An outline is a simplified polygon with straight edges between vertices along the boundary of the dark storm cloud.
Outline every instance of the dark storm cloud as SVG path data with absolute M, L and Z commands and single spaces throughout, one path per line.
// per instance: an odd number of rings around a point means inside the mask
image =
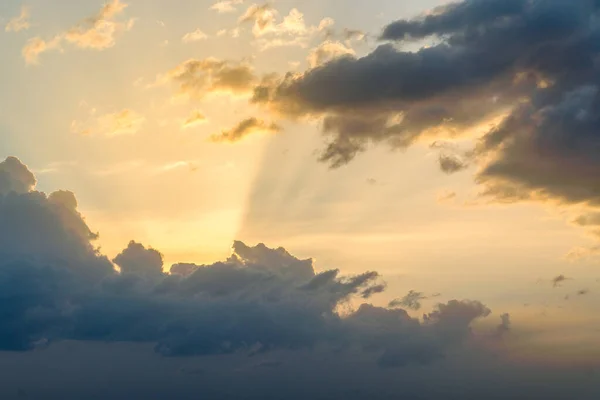
M 382 35 L 382 39 L 393 40 L 402 40 L 421 39 L 433 35 L 440 35 L 449 34 L 468 29 L 475 29 L 495 22 L 500 18 L 514 16 L 521 13 L 525 10 L 528 0 L 476 0 L 454 3 L 436 8 L 430 14 L 415 20 L 403 20 L 392 23 L 385 28 Z
M 288 117 L 318 117 L 324 119 L 323 130 L 330 140 L 320 159 L 336 168 L 349 162 L 372 143 L 382 143 L 397 147 L 408 147 L 420 138 L 453 137 L 498 117 L 501 122 L 482 136 L 474 151 L 464 155 L 465 163 L 474 163 L 482 167 L 476 181 L 483 186 L 483 194 L 508 202 L 532 199 L 555 199 L 562 202 L 600 204 L 600 192 L 596 177 L 600 175 L 600 121 L 599 117 L 600 57 L 600 3 L 592 0 L 466 0 L 440 7 L 421 17 L 393 22 L 383 29 L 382 39 L 397 42 L 381 45 L 364 57 L 345 56 L 301 74 L 289 74 L 277 82 L 260 85 L 255 89 L 254 101 Z M 403 50 L 408 41 L 434 40 L 433 44 L 415 51 Z M 444 158 L 441 164 L 445 171 L 459 170 L 463 164 Z
M 591 85 L 585 85 L 563 93 L 552 93 L 554 89 L 540 94 L 529 103 L 518 107 L 509 118 L 483 139 L 484 154 L 497 152 L 495 159 L 484 167 L 478 178 L 481 183 L 488 184 L 492 190 L 499 190 L 506 199 L 535 198 L 557 198 L 563 202 L 578 203 L 600 204 L 600 188 L 596 182 L 600 172 L 600 159 L 598 155 L 600 144 L 598 111 L 598 87 Z
M 154 343 L 157 353 L 168 356 L 212 355 L 240 353 L 256 354 L 279 349 L 309 349 L 323 345 L 345 349 L 360 349 L 374 354 L 381 366 L 389 367 L 431 362 L 443 358 L 447 349 L 471 338 L 471 322 L 489 315 L 489 310 L 479 302 L 454 301 L 439 305 L 421 321 L 410 317 L 404 310 L 383 308 L 365 304 L 347 315 L 340 315 L 338 308 L 383 292 L 386 286 L 377 272 L 371 271 L 352 276 L 343 276 L 338 269 L 315 272 L 312 259 L 298 259 L 282 248 L 272 249 L 262 244 L 252 247 L 238 241 L 233 243 L 233 254 L 227 260 L 210 265 L 174 264 L 170 273 L 163 273 L 163 257 L 160 252 L 133 241 L 113 259 L 118 271 L 91 243 L 99 236 L 92 232 L 77 209 L 77 201 L 72 192 L 58 191 L 47 196 L 34 190 L 35 179 L 26 167 L 15 158 L 2 163 L 6 192 L 0 194 L 0 350 L 28 350 L 41 344 L 65 340 Z

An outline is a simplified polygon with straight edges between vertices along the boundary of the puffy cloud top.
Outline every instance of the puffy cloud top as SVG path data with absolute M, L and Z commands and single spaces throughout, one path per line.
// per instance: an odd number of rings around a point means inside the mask
M 36 181 L 35 177 L 21 161 L 14 157 L 9 157 L 0 164 L 0 194 L 7 194 L 11 192 L 20 193 L 26 193 L 34 189 L 37 182 Z
M 27 350 L 39 343 L 66 339 L 141 342 L 155 343 L 157 353 L 170 356 L 215 354 L 309 348 L 321 345 L 361 349 L 378 355 L 380 366 L 391 367 L 414 363 L 429 363 L 443 356 L 448 347 L 469 339 L 471 322 L 488 314 L 489 310 L 478 302 L 452 302 L 439 306 L 421 322 L 402 310 L 381 308 L 365 304 L 346 316 L 338 312 L 339 306 L 356 299 L 368 299 L 386 288 L 376 271 L 352 276 L 342 276 L 338 270 L 316 272 L 311 259 L 298 259 L 282 248 L 271 249 L 263 244 L 252 247 L 238 241 L 234 242 L 232 255 L 227 260 L 209 265 L 175 264 L 169 274 L 163 272 L 163 259 L 160 252 L 133 241 L 113 260 L 121 269 L 116 271 L 106 257 L 100 254 L 91 243 L 98 236 L 92 232 L 77 209 L 77 200 L 72 192 L 58 191 L 48 195 L 33 190 L 35 179 L 29 170 L 15 157 L 0 163 L 7 187 L 18 189 L 0 193 L 0 350 Z
M 123 273 L 130 273 L 142 275 L 158 275 L 162 274 L 163 261 L 163 257 L 161 253 L 151 248 L 147 250 L 142 244 L 131 241 L 128 245 L 128 247 L 115 257 L 113 262 L 118 265 Z

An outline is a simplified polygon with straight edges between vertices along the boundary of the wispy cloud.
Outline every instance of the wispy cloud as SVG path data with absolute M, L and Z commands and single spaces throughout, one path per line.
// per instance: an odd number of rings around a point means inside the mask
M 99 135 L 112 136 L 129 135 L 137 133 L 142 127 L 146 120 L 144 116 L 130 109 L 125 109 L 118 112 L 110 113 L 95 117 L 95 111 L 92 112 L 92 117 L 88 121 L 82 122 L 76 120 L 72 122 L 71 128 L 74 133 L 86 135 Z
M 310 41 L 314 34 L 321 32 L 327 32 L 329 28 L 334 22 L 331 18 L 325 18 L 316 26 L 307 25 L 304 19 L 304 14 L 295 8 L 290 11 L 288 15 L 283 17 L 278 23 L 279 13 L 269 2 L 261 5 L 255 4 L 251 5 L 242 16 L 238 20 L 240 24 L 245 24 L 250 23 L 253 25 L 252 32 L 257 39 L 257 43 L 260 50 L 265 50 L 276 47 L 291 46 L 308 47 Z
M 554 288 L 561 286 L 562 284 L 563 283 L 570 279 L 570 278 L 567 277 L 561 274 L 552 279 L 552 283 Z
M 229 130 L 225 130 L 218 134 L 211 136 L 211 140 L 215 142 L 231 142 L 229 143 L 237 142 L 252 134 L 261 133 L 277 133 L 281 131 L 281 127 L 274 123 L 270 123 L 260 119 L 254 117 L 243 120 L 235 126 Z
M 5 27 L 5 32 L 17 32 L 29 29 L 31 25 L 30 24 L 30 10 L 28 6 L 23 6 L 19 15 L 9 20 Z
M 101 50 L 115 46 L 116 37 L 121 33 L 129 30 L 133 27 L 135 20 L 131 19 L 124 21 L 119 21 L 116 19 L 125 9 L 128 5 L 118 0 L 114 0 L 103 6 L 99 13 L 94 16 L 87 18 L 80 23 L 64 32 L 59 33 L 52 38 L 47 40 L 39 37 L 35 37 L 30 39 L 22 50 L 22 54 L 28 64 L 34 64 L 38 63 L 40 54 L 52 50 L 62 50 L 63 43 L 69 43 L 79 48 Z
M 197 41 L 206 40 L 209 36 L 201 30 L 200 29 L 196 29 L 195 31 L 187 33 L 182 37 L 182 42 L 187 43 L 195 42 Z
M 202 60 L 190 59 L 164 74 L 158 76 L 154 84 L 149 86 L 158 86 L 171 83 L 177 86 L 179 95 L 195 98 L 201 98 L 209 94 L 220 93 L 226 93 L 232 95 L 246 95 L 251 93 L 257 81 L 257 77 L 252 66 L 248 62 L 242 61 L 238 62 L 225 60 L 221 60 L 216 58 L 208 58 Z
M 199 111 L 198 110 L 194 110 L 184 121 L 181 128 L 185 129 L 192 128 L 207 122 L 207 119 L 205 115 Z
M 219 13 L 226 13 L 235 12 L 237 9 L 236 5 L 240 5 L 243 4 L 244 0 L 221 0 L 211 5 L 210 9 L 218 12 Z
M 329 40 L 322 43 L 316 48 L 312 49 L 308 57 L 309 65 L 313 68 L 326 63 L 342 56 L 347 55 L 355 55 L 355 51 L 342 43 L 337 41 L 329 41 Z

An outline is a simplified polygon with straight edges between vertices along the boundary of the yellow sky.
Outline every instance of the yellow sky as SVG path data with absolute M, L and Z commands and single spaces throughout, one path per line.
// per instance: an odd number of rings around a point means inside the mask
M 539 205 L 475 206 L 466 204 L 474 198 L 473 171 L 447 177 L 435 165 L 436 154 L 423 142 L 403 152 L 379 147 L 361 155 L 352 164 L 333 171 L 316 160 L 325 140 L 318 131 L 319 121 L 279 121 L 276 116 L 248 103 L 250 92 L 239 86 L 225 86 L 221 80 L 228 68 L 248 68 L 256 80 L 272 72 L 304 71 L 317 60 L 314 50 L 326 40 L 327 17 L 336 21 L 331 27 L 336 33 L 352 28 L 376 35 L 386 22 L 444 3 L 443 1 L 280 1 L 273 4 L 278 13 L 263 33 L 260 22 L 239 22 L 250 4 L 236 5 L 236 11 L 220 13 L 210 7 L 211 1 L 128 1 L 128 7 L 102 9 L 96 1 L 62 2 L 28 1 L 26 12 L 17 1 L 0 4 L 0 14 L 11 28 L 0 34 L 0 46 L 4 49 L 0 94 L 0 141 L 3 155 L 17 155 L 36 172 L 41 191 L 63 188 L 76 192 L 81 211 L 94 231 L 101 232 L 98 244 L 112 258 L 132 239 L 161 250 L 168 265 L 177 261 L 204 263 L 224 258 L 235 239 L 284 247 L 298 257 L 316 257 L 318 269 L 338 268 L 351 273 L 373 268 L 388 277 L 393 294 L 413 289 L 486 300 L 493 308 L 511 308 L 518 315 L 524 303 L 542 305 L 548 295 L 561 298 L 596 279 L 589 260 L 570 265 L 563 257 L 573 248 L 589 242 L 555 210 Z M 212 136 L 234 131 L 239 122 L 252 117 L 264 120 L 253 133 L 234 143 L 215 143 Z M 188 60 L 212 60 L 201 81 L 187 82 L 180 67 Z M 364 55 L 377 44 L 371 37 L 366 41 L 339 42 L 347 52 Z M 549 281 L 562 272 L 577 279 L 557 297 Z M 103 16 L 101 25 L 85 20 L 91 16 Z

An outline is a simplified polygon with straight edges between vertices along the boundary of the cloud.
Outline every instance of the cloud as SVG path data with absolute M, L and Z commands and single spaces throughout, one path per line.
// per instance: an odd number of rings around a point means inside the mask
M 438 159 L 441 170 L 446 173 L 450 174 L 458 172 L 468 168 L 468 164 L 459 158 L 453 155 L 441 154 Z
M 561 366 L 547 366 L 518 357 L 514 362 L 506 358 L 513 325 L 508 314 L 500 315 L 500 323 L 485 327 L 480 324 L 492 311 L 479 301 L 453 300 L 436 305 L 420 318 L 412 318 L 404 309 L 374 306 L 366 301 L 385 289 L 383 280 L 374 270 L 348 276 L 335 269 L 316 270 L 313 259 L 297 258 L 283 248 L 270 248 L 263 244 L 251 246 L 235 240 L 230 258 L 211 264 L 173 264 L 169 273 L 163 272 L 163 258 L 159 251 L 132 240 L 114 259 L 118 269 L 92 244 L 99 236 L 90 229 L 79 211 L 75 194 L 61 190 L 48 195 L 35 190 L 35 178 L 24 164 L 12 156 L 0 164 L 0 364 L 6 383 L 0 390 L 2 398 L 18 396 L 69 398 L 146 398 L 157 397 L 197 398 L 198 390 L 212 398 L 311 398 L 378 399 L 402 397 L 435 400 L 441 398 L 488 398 L 491 391 L 499 398 L 583 398 L 597 388 L 594 377 L 562 361 Z M 523 389 L 523 381 L 547 380 L 551 384 Z M 418 301 L 424 294 L 412 291 L 407 298 Z M 117 384 L 134 370 L 136 379 Z M 95 384 L 94 376 L 103 376 L 102 382 Z M 591 354 L 584 365 L 596 362 Z M 61 369 L 46 368 L 60 363 Z M 31 375 L 39 377 L 31 385 Z
M 471 0 L 451 3 L 437 8 L 420 18 L 412 20 L 402 20 L 394 22 L 386 26 L 382 34 L 383 39 L 404 41 L 422 39 L 434 35 L 454 34 L 469 29 L 481 27 L 486 24 L 495 23 L 501 18 L 509 18 L 518 16 L 524 13 L 528 5 L 526 0 L 497 0 L 475 1 Z
M 453 191 L 448 190 L 444 190 L 440 192 L 439 192 L 436 197 L 437 202 L 441 204 L 449 202 L 453 200 L 457 197 L 457 193 Z
M 308 58 L 309 64 L 312 68 L 319 66 L 328 62 L 336 58 L 347 55 L 356 55 L 353 49 L 347 47 L 343 44 L 339 42 L 335 41 L 327 41 L 322 43 L 317 47 L 311 50 Z
M 345 277 L 338 270 L 315 271 L 312 259 L 298 259 L 282 248 L 271 249 L 262 244 L 252 247 L 238 241 L 234 242 L 232 255 L 226 260 L 208 265 L 174 264 L 170 273 L 163 273 L 163 258 L 160 252 L 132 240 L 113 260 L 119 271 L 91 243 L 99 236 L 92 232 L 79 212 L 74 193 L 59 190 L 47 196 L 34 190 L 35 182 L 25 166 L 12 157 L 2 164 L 3 173 L 16 189 L 6 188 L 0 195 L 0 314 L 0 350 L 30 350 L 38 343 L 51 343 L 63 340 L 154 343 L 156 352 L 166 356 L 237 354 L 258 354 L 280 350 L 311 350 L 318 346 L 336 347 L 348 350 L 358 348 L 376 357 L 380 366 L 388 368 L 414 364 L 429 364 L 444 357 L 446 351 L 472 339 L 471 323 L 490 314 L 489 310 L 479 302 L 455 301 L 438 305 L 420 321 L 397 309 L 392 310 L 365 304 L 342 316 L 338 311 L 341 305 L 370 298 L 386 288 L 378 273 L 373 271 Z
M 281 127 L 274 123 L 269 123 L 263 120 L 253 117 L 241 121 L 235 126 L 229 130 L 225 130 L 218 134 L 213 135 L 210 139 L 216 142 L 236 142 L 241 140 L 249 135 L 259 133 L 277 133 L 281 131 Z
M 195 31 L 187 33 L 182 37 L 182 41 L 185 43 L 189 43 L 204 40 L 206 40 L 209 36 L 202 31 L 203 30 L 197 29 Z
M 198 110 L 194 110 L 184 121 L 182 125 L 182 128 L 186 129 L 195 127 L 206 122 L 207 120 L 205 115 L 199 111 Z
M 226 93 L 232 95 L 247 95 L 251 92 L 258 79 L 252 66 L 244 61 L 238 62 L 216 59 L 218 58 L 209 58 L 201 60 L 191 59 L 184 62 L 175 68 L 162 75 L 158 76 L 155 85 L 174 84 L 177 88 L 178 94 L 187 97 L 199 99 L 209 94 L 222 93 Z
M 23 49 L 22 54 L 28 64 L 38 64 L 39 55 L 50 50 L 62 50 L 63 43 L 68 43 L 83 49 L 89 49 L 102 50 L 113 47 L 116 42 L 116 37 L 123 32 L 131 29 L 135 21 L 133 18 L 126 21 L 120 21 L 116 19 L 122 13 L 128 5 L 118 0 L 113 0 L 105 4 L 98 14 L 88 18 L 64 32 L 59 33 L 49 40 L 45 40 L 39 37 L 35 37 L 29 40 Z
M 600 226 L 600 213 L 596 212 L 593 212 L 578 216 L 573 222 L 574 223 L 579 226 L 585 227 L 594 226 Z
M 497 326 L 496 331 L 497 329 L 497 335 L 501 337 L 505 335 L 511 331 L 511 325 L 512 325 L 511 321 L 510 314 L 506 313 L 500 316 L 501 320 L 501 323 Z
M 19 15 L 9 20 L 5 27 L 5 32 L 18 32 L 29 29 L 31 25 L 30 22 L 30 10 L 27 6 L 23 6 Z
M 251 5 L 239 19 L 239 23 L 244 23 L 249 22 L 253 23 L 253 32 L 255 36 L 259 36 L 271 31 L 275 31 L 275 23 L 278 13 L 269 3 L 261 5 L 255 4 Z
M 98 234 L 92 232 L 77 209 L 77 202 L 73 193 L 66 191 L 57 191 L 47 195 L 41 192 L 35 191 L 36 179 L 26 166 L 13 156 L 0 163 L 0 252 L 2 265 L 12 264 L 16 269 L 19 262 L 38 264 L 45 266 L 59 265 L 70 270 L 75 270 L 83 276 L 99 276 L 113 268 L 109 261 L 98 253 L 92 242 L 98 238 Z
M 567 259 L 571 261 L 575 261 L 595 256 L 600 255 L 600 245 L 594 245 L 592 246 L 582 247 L 578 247 L 570 251 L 566 256 Z
M 600 82 L 595 43 L 600 32 L 595 22 L 600 11 L 596 2 L 578 0 L 567 3 L 553 0 L 528 1 L 524 0 L 467 0 L 440 7 L 421 17 L 397 21 L 384 28 L 381 38 L 396 44 L 383 43 L 365 57 L 344 57 L 300 74 L 289 74 L 276 83 L 257 86 L 254 101 L 281 115 L 291 118 L 305 117 L 336 118 L 338 128 L 324 132 L 331 140 L 321 160 L 335 166 L 343 165 L 368 148 L 368 143 L 380 143 L 400 148 L 434 138 L 454 138 L 480 126 L 483 130 L 474 151 L 464 155 L 469 161 L 481 167 L 475 181 L 483 187 L 482 195 L 501 201 L 544 200 L 551 199 L 566 203 L 599 204 L 600 198 L 595 181 L 600 169 L 596 150 L 599 146 L 597 111 L 598 90 Z M 413 51 L 405 50 L 405 43 L 433 39 L 432 44 Z M 485 125 L 492 120 L 500 120 L 490 129 Z M 370 129 L 354 130 L 357 123 Z M 388 122 L 400 114 L 395 123 Z
M 142 244 L 131 241 L 126 249 L 125 249 L 113 259 L 113 262 L 120 267 L 121 272 L 124 274 L 151 275 L 160 276 L 163 272 L 163 254 L 152 248 L 146 249 Z
M 570 279 L 561 274 L 552 279 L 552 283 L 554 288 L 561 286 L 561 284 Z
M 348 44 L 354 41 L 365 41 L 367 38 L 367 34 L 361 30 L 344 28 L 343 33 L 343 37 L 346 43 Z
M 104 135 L 110 137 L 135 134 L 139 132 L 143 126 L 146 120 L 144 116 L 130 109 L 125 109 L 118 112 L 101 115 L 97 117 L 95 115 L 95 110 L 92 110 L 91 116 L 87 121 L 81 122 L 76 120 L 72 122 L 71 128 L 73 132 L 85 135 Z
M 457 137 L 469 126 L 478 124 L 494 115 L 507 106 L 509 101 L 494 101 L 492 93 L 506 85 L 497 83 L 478 90 L 478 96 L 462 96 L 458 87 L 454 90 L 451 76 L 466 80 L 474 76 L 457 65 L 463 61 L 453 60 L 457 55 L 446 47 L 427 48 L 415 53 L 403 52 L 390 45 L 382 45 L 369 55 L 358 59 L 351 56 L 342 57 L 301 74 L 289 74 L 278 82 L 258 86 L 255 90 L 253 102 L 264 105 L 274 112 L 291 118 L 306 117 L 320 117 L 336 123 L 324 124 L 324 133 L 333 139 L 321 160 L 337 167 L 351 161 L 356 155 L 365 150 L 370 142 L 385 143 L 398 148 L 408 147 L 423 137 Z M 439 87 L 440 94 L 433 96 L 437 85 L 449 85 L 446 90 Z
M 237 10 L 236 6 L 242 4 L 243 4 L 244 0 L 221 0 L 211 5 L 210 9 L 218 12 L 219 13 L 227 13 L 234 12 Z
M 23 163 L 18 159 L 14 157 L 9 157 L 0 163 L 0 195 L 6 195 L 11 192 L 19 193 L 20 194 L 32 191 L 37 182 L 35 177 Z
M 55 36 L 55 37 L 47 41 L 40 38 L 36 37 L 29 39 L 26 45 L 22 51 L 22 56 L 24 57 L 27 64 L 38 64 L 39 55 L 45 52 L 52 50 L 58 50 L 62 51 L 61 43 L 63 38 L 60 36 Z
M 401 307 L 416 311 L 420 310 L 422 305 L 421 306 L 421 301 L 429 298 L 422 293 L 411 290 L 407 295 L 400 299 L 396 299 L 390 302 L 389 305 L 390 308 L 394 308 Z
M 329 18 L 322 19 L 317 26 L 310 26 L 306 24 L 303 13 L 294 8 L 278 22 L 279 13 L 269 2 L 261 5 L 255 4 L 251 5 L 242 16 L 237 20 L 241 24 L 245 24 L 249 23 L 253 24 L 252 32 L 257 40 L 257 44 L 261 51 L 276 47 L 291 46 L 307 47 L 311 39 L 318 33 L 327 31 L 333 20 Z
M 226 29 L 222 29 L 218 31 L 217 31 L 216 35 L 220 37 L 227 35 L 228 35 L 233 38 L 239 38 L 240 34 L 240 28 L 238 27 L 228 30 Z

